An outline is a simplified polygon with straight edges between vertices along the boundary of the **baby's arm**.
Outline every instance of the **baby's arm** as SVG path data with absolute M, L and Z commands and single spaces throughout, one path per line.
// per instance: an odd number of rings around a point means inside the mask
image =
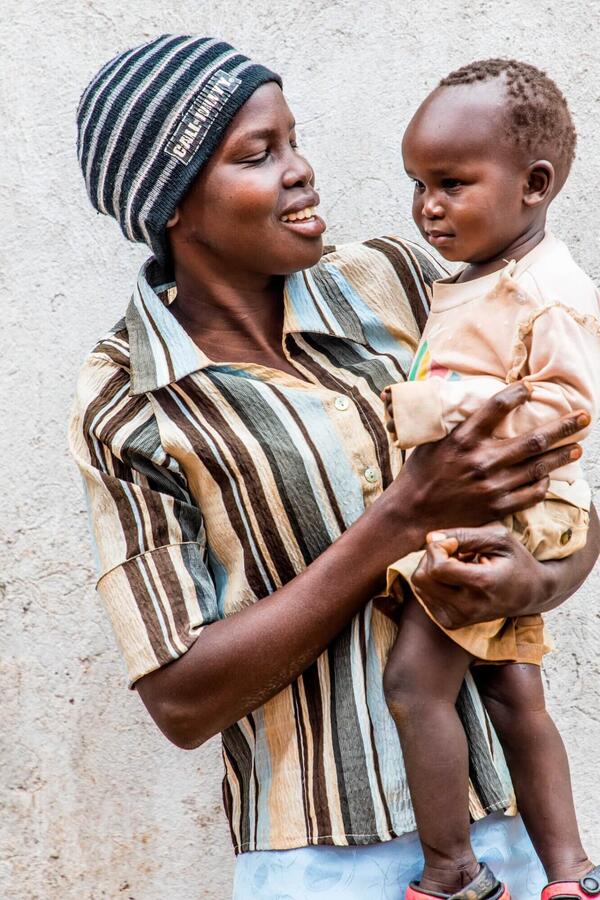
M 577 435 L 579 441 L 586 437 L 597 417 L 600 400 L 600 322 L 590 316 L 582 317 L 558 304 L 540 309 L 522 333 L 521 356 L 523 360 L 522 378 L 532 391 L 532 398 L 515 417 L 513 412 L 504 420 L 498 434 L 502 436 L 514 436 L 566 412 L 583 409 L 590 414 L 592 424 Z M 514 370 L 513 380 L 520 374 Z M 519 364 L 518 348 L 515 363 Z
M 506 386 L 503 380 L 489 376 L 479 376 L 449 381 L 437 376 L 433 376 L 427 379 L 391 385 L 386 391 L 386 411 L 388 419 L 392 418 L 397 446 L 406 449 L 442 439 L 459 424 L 483 405 L 487 400 Z
M 586 322 L 579 321 L 562 305 L 540 308 L 523 329 L 521 346 L 522 366 L 512 374 L 513 381 L 520 376 L 533 392 L 531 400 L 511 413 L 503 422 L 498 435 L 504 437 L 515 436 L 555 417 L 579 408 L 586 409 L 594 421 L 598 412 L 600 385 L 600 323 L 588 316 Z M 432 377 L 424 381 L 409 382 L 391 386 L 391 410 L 399 446 L 406 448 L 442 438 L 505 385 L 501 380 L 488 376 L 477 376 L 454 380 Z M 589 427 L 578 436 L 579 441 L 588 433 Z
M 521 433 L 535 423 L 540 424 L 563 412 L 583 409 L 590 414 L 592 424 L 577 434 L 579 441 L 586 436 L 598 413 L 600 382 L 600 325 L 593 317 L 580 317 L 559 304 L 541 311 L 530 322 L 530 331 L 523 333 L 523 342 L 516 352 L 514 376 L 522 360 L 526 362 L 523 379 L 532 390 L 532 398 L 524 407 L 522 416 L 508 415 L 497 434 L 508 437 Z M 526 548 L 539 560 L 558 559 L 573 554 L 586 545 L 592 491 L 583 477 L 578 462 L 553 472 L 546 501 L 515 514 L 510 525 Z

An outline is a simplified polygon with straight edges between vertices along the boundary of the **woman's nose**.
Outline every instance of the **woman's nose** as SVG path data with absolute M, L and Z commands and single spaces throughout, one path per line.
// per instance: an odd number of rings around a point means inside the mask
M 288 165 L 284 174 L 284 187 L 304 186 L 308 184 L 314 184 L 315 176 L 313 168 L 303 156 L 295 152 Z

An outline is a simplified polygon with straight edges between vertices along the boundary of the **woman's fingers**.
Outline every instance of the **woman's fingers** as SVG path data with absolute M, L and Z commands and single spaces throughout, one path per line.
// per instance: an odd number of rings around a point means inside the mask
M 522 487 L 501 493 L 490 504 L 494 517 L 501 519 L 508 515 L 533 506 L 541 502 L 545 499 L 551 480 L 547 477 L 533 484 L 527 484 Z
M 513 490 L 525 484 L 537 482 L 544 479 L 556 469 L 569 464 L 580 458 L 583 452 L 581 446 L 577 444 L 568 444 L 551 450 L 513 466 L 505 471 L 504 489 Z
M 495 573 L 502 556 L 489 556 L 490 562 L 485 564 L 461 562 L 457 557 L 451 557 L 444 559 L 442 554 L 438 559 L 430 559 L 415 572 L 412 579 L 415 587 L 423 601 L 437 621 L 444 627 L 450 629 L 461 627 L 472 622 L 483 621 L 497 617 L 497 612 L 491 609 L 489 601 L 489 592 L 497 579 Z M 438 545 L 431 545 L 434 558 L 440 549 Z
M 509 557 L 514 551 L 515 539 L 502 523 L 495 522 L 486 526 L 475 528 L 456 528 L 446 529 L 442 532 L 432 532 L 427 537 L 426 554 L 412 578 L 416 588 L 430 594 L 430 587 L 433 582 L 452 588 L 460 587 L 479 591 L 487 589 L 489 578 L 494 576 L 487 569 L 494 557 Z M 485 562 L 466 562 L 459 557 L 467 554 L 485 558 Z
M 506 416 L 512 411 L 524 403 L 530 396 L 530 391 L 524 382 L 518 382 L 502 390 L 487 401 L 478 411 L 474 413 L 455 429 L 454 434 L 464 446 L 475 446 L 482 438 L 491 436 Z
M 460 560 L 455 556 L 450 556 L 442 545 L 443 541 L 429 545 L 427 549 L 427 560 L 419 566 L 412 577 L 413 583 L 418 590 L 426 587 L 425 582 L 431 578 L 444 584 L 463 587 L 472 585 L 480 580 L 482 566 L 477 563 L 467 563 Z
M 506 527 L 500 522 L 495 522 L 479 528 L 452 528 L 446 529 L 442 532 L 430 532 L 426 537 L 427 544 L 434 544 L 434 550 L 441 546 L 441 549 L 447 551 L 449 543 L 455 548 L 450 555 L 469 553 L 485 555 L 492 554 L 502 554 L 506 552 L 510 533 Z
M 539 570 L 542 566 L 517 540 L 514 535 L 497 522 L 482 528 L 454 528 L 445 530 L 444 540 L 432 540 L 427 546 L 427 551 L 412 580 L 421 598 L 433 615 L 444 627 L 452 629 L 476 622 L 481 622 L 523 613 L 524 608 L 523 594 L 527 595 L 527 604 L 539 578 Z M 478 562 L 461 561 L 462 554 L 475 554 Z M 448 545 L 457 547 L 453 555 L 448 554 Z M 441 534 L 437 532 L 431 535 L 429 540 Z M 511 584 L 515 590 L 505 590 Z
M 509 441 L 503 442 L 503 453 L 497 464 L 505 466 L 514 465 L 532 458 L 543 462 L 548 452 L 555 453 L 561 452 L 560 460 L 554 468 L 572 461 L 567 455 L 577 448 L 580 456 L 582 450 L 574 443 L 559 447 L 552 451 L 548 450 L 558 444 L 563 444 L 569 438 L 588 426 L 590 422 L 589 414 L 583 409 L 556 419 L 532 431 L 522 435 Z
M 532 467 L 530 481 L 537 481 L 553 470 L 579 457 L 569 457 L 569 453 L 577 452 L 575 443 L 550 451 L 557 444 L 563 444 L 569 438 L 588 426 L 590 422 L 589 414 L 584 410 L 577 410 L 511 440 L 498 441 L 497 447 L 498 453 L 493 463 L 494 467 L 509 467 L 530 459 Z M 482 439 L 491 435 L 507 415 L 530 398 L 530 390 L 524 382 L 518 382 L 501 391 L 485 403 L 483 407 L 455 429 L 454 434 L 458 444 L 466 449 L 476 446 Z
M 509 514 L 534 505 L 544 500 L 550 481 L 549 477 L 554 470 L 573 462 L 583 454 L 580 445 L 567 445 L 569 446 L 556 448 L 526 462 L 495 474 L 491 478 L 499 480 L 497 486 L 497 495 L 492 504 L 494 517 L 501 518 Z

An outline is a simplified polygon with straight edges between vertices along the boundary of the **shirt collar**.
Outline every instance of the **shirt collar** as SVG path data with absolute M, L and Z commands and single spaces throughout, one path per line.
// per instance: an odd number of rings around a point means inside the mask
M 177 294 L 174 281 L 170 281 L 152 256 L 141 267 L 133 294 L 126 313 L 126 322 L 129 336 L 131 376 L 131 395 L 138 395 L 162 388 L 208 366 L 220 365 L 208 358 L 182 327 L 168 307 Z M 330 335 L 366 344 L 365 335 L 356 316 L 344 314 L 344 303 L 331 303 L 332 292 L 348 299 L 350 306 L 355 306 L 356 292 L 335 266 L 322 262 L 312 269 L 294 273 L 286 277 L 284 288 L 284 313 L 283 336 L 298 333 L 310 333 Z

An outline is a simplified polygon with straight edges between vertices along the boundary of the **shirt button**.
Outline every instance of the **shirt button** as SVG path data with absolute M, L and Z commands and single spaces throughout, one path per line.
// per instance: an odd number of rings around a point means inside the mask
M 345 411 L 349 408 L 350 404 L 348 397 L 344 396 L 339 396 L 335 398 L 334 404 L 335 408 L 340 411 Z
M 364 476 L 367 482 L 372 484 L 378 482 L 380 477 L 379 470 L 375 467 L 367 467 L 364 472 Z

